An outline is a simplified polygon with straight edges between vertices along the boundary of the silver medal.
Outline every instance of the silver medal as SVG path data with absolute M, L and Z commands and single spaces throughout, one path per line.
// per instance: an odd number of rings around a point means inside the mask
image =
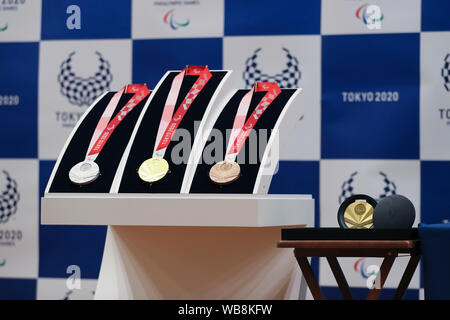
M 76 164 L 76 165 L 72 167 L 69 173 L 69 177 L 72 183 L 79 185 L 85 185 L 90 183 L 96 180 L 100 174 L 99 166 L 95 162 L 86 160 Z

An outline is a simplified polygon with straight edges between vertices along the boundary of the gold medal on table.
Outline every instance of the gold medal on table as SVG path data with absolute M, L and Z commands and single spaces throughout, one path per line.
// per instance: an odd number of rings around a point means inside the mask
M 157 134 L 152 158 L 145 160 L 140 166 L 138 170 L 139 178 L 145 182 L 152 183 L 159 181 L 165 177 L 169 172 L 169 163 L 163 158 L 169 144 L 179 125 L 189 108 L 212 76 L 207 66 L 188 66 L 177 74 L 174 78 L 164 106 Z M 189 76 L 198 76 L 196 81 L 189 91 L 176 111 L 175 107 L 183 80 L 186 75 Z
M 239 164 L 233 161 L 221 161 L 217 163 L 210 169 L 209 174 L 210 179 L 215 183 L 220 185 L 224 185 L 232 183 L 238 179 L 240 175 L 241 170 Z
M 339 224 L 342 228 L 359 229 L 369 229 L 373 227 L 373 217 L 374 209 L 377 203 L 374 199 L 366 195 L 354 195 L 345 200 L 341 205 L 338 212 L 338 220 Z
M 138 170 L 138 174 L 141 180 L 149 183 L 153 183 L 158 181 L 162 179 L 166 176 L 169 171 L 169 164 L 165 159 L 161 158 L 151 158 L 144 161 L 141 165 Z
M 350 204 L 347 208 L 344 213 L 344 218 L 345 222 L 350 228 L 367 229 L 372 227 L 373 223 L 373 214 L 374 208 L 368 203 L 364 201 L 355 201 L 354 203 Z

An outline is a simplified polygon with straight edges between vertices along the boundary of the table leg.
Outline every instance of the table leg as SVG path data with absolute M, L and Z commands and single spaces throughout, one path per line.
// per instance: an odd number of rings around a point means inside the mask
M 374 287 L 370 290 L 368 295 L 367 300 L 374 300 L 378 299 L 380 293 L 386 280 L 392 266 L 396 257 L 391 255 L 384 258 L 384 259 L 381 266 L 375 281 Z
M 302 271 L 304 277 L 310 289 L 311 293 L 315 300 L 324 300 L 324 298 L 321 292 L 320 287 L 316 279 L 313 271 L 311 267 L 307 258 L 307 257 L 299 255 L 297 249 L 294 249 L 294 254 Z
M 409 284 L 418 264 L 420 260 L 420 255 L 411 255 L 411 256 L 405 271 L 403 275 L 399 285 L 396 291 L 393 299 L 396 300 L 401 300 L 403 297 L 407 288 L 408 288 Z
M 353 298 L 346 279 L 336 257 L 332 256 L 326 256 L 327 259 L 331 269 L 337 282 L 341 292 L 345 300 L 352 300 Z

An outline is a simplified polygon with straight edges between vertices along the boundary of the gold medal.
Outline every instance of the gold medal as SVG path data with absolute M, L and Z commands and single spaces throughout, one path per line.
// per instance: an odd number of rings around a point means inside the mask
M 203 89 L 210 79 L 212 75 L 207 66 L 187 66 L 173 78 L 163 109 L 157 132 L 152 158 L 148 159 L 142 163 L 138 170 L 138 174 L 141 180 L 150 183 L 156 182 L 164 178 L 169 171 L 169 163 L 163 158 L 168 147 L 179 125 L 196 98 Z M 197 76 L 197 79 L 191 87 L 181 103 L 175 111 L 175 105 L 179 97 L 185 76 Z
M 346 224 L 349 228 L 366 229 L 370 229 L 373 225 L 373 213 L 374 209 L 372 205 L 365 201 L 355 201 L 348 206 L 345 210 L 344 215 L 344 220 Z
M 232 162 L 228 161 L 221 161 L 217 163 L 210 169 L 209 174 L 210 179 L 215 183 L 220 185 L 224 185 L 229 184 L 235 181 L 239 178 L 240 174 L 240 168 L 239 164 L 233 161 Z
M 138 174 L 141 180 L 150 183 L 156 182 L 162 179 L 166 176 L 169 171 L 169 164 L 165 159 L 161 158 L 157 158 L 153 157 L 144 161 L 141 165 L 138 170 Z

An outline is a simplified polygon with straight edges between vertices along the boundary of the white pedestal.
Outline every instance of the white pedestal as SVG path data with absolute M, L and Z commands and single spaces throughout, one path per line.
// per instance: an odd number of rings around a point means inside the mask
M 298 267 L 291 249 L 280 249 L 276 247 L 283 227 L 314 226 L 314 200 L 309 195 L 203 195 L 189 194 L 157 195 L 153 194 L 137 195 L 99 195 L 47 194 L 42 200 L 42 224 L 109 225 L 95 299 L 298 299 L 301 279 Z

